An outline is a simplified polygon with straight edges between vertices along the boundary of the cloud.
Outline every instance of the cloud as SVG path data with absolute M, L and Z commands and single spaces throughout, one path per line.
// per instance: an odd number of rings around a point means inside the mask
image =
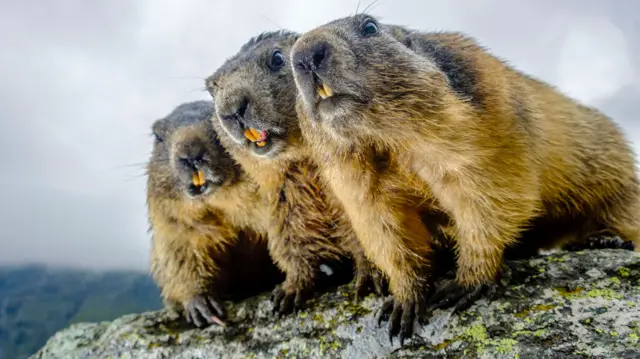
M 12 203 L 11 211 L 3 212 L 3 226 L 11 225 L 12 231 L 9 243 L 3 243 L 3 251 L 0 251 L 0 263 L 17 264 L 26 262 L 89 268 L 103 268 L 107 269 L 130 268 L 143 269 L 147 267 L 147 247 L 149 241 L 144 239 L 144 214 L 126 212 L 127 203 L 121 199 L 107 196 L 80 194 L 70 191 L 59 191 L 34 187 L 26 198 L 22 192 L 3 192 L 0 199 L 4 203 Z M 29 201 L 30 196 L 38 198 L 37 202 Z M 11 250 L 7 251 L 7 244 Z
M 136 0 L 128 1 L 36 0 L 27 2 L 7 1 L 0 3 L 0 150 L 4 154 L 0 159 L 0 263 L 40 262 L 100 268 L 147 268 L 150 239 L 146 232 L 145 181 L 142 165 L 150 151 L 149 125 L 181 102 L 210 97 L 202 90 L 204 77 L 212 73 L 252 35 L 281 27 L 302 31 L 356 11 L 357 1 L 332 0 L 312 4 L 291 0 L 277 2 L 193 0 L 185 3 L 167 0 Z M 518 68 L 555 85 L 583 101 L 596 105 L 625 127 L 636 144 L 640 142 L 636 117 L 640 110 L 640 60 L 640 32 L 634 22 L 640 3 L 624 0 L 613 5 L 600 1 L 571 0 L 567 1 L 535 0 L 508 2 L 494 0 L 408 1 L 379 0 L 370 11 L 384 20 L 424 30 L 462 30 L 476 37 L 483 45 Z M 370 4 L 363 0 L 360 10 Z
M 558 86 L 568 94 L 581 101 L 589 103 L 594 103 L 611 98 L 622 88 L 633 83 L 635 73 L 627 46 L 628 41 L 620 29 L 605 18 L 590 18 L 588 19 L 581 19 L 568 29 L 568 32 L 564 39 L 557 70 Z

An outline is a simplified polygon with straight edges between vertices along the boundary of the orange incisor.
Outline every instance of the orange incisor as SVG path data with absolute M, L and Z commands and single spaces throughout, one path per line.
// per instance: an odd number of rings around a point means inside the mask
M 204 185 L 206 181 L 206 180 L 205 176 L 202 170 L 198 170 L 194 172 L 192 176 L 192 182 L 194 186 L 199 187 Z
M 262 139 L 265 137 L 257 130 L 253 128 L 249 129 L 244 131 L 244 133 L 245 137 L 251 141 L 256 143 L 257 146 L 262 147 L 266 145 L 266 141 Z

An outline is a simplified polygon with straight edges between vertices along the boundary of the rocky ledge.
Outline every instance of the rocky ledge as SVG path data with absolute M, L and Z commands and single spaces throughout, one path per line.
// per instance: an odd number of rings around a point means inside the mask
M 359 304 L 354 304 L 352 287 L 348 284 L 314 299 L 307 310 L 293 316 L 277 319 L 270 314 L 271 305 L 266 294 L 235 305 L 229 310 L 232 323 L 226 327 L 212 327 L 202 330 L 189 328 L 175 314 L 165 311 L 128 315 L 111 322 L 76 324 L 54 335 L 33 358 L 311 358 L 441 358 L 640 358 L 640 254 L 622 250 L 589 250 L 575 253 L 564 252 L 509 263 L 502 281 L 504 293 L 492 302 L 481 300 L 460 315 L 452 315 L 450 311 L 436 311 L 429 324 L 419 329 L 416 336 L 401 348 L 396 339 L 393 346 L 388 339 L 386 325 L 378 329 L 375 317 L 382 300 L 370 297 Z

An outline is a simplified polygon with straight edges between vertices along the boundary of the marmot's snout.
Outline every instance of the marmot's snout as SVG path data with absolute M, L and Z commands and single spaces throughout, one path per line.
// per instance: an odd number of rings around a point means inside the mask
M 228 106 L 228 111 L 221 114 L 221 118 L 225 121 L 229 121 L 236 120 L 242 123 L 246 113 L 249 106 L 249 98 L 246 96 L 238 96 L 238 98 L 231 98 L 228 102 L 234 103 Z M 228 96 L 231 97 L 236 97 L 234 96 Z
M 311 36 L 305 39 L 304 43 L 294 47 L 292 54 L 292 60 L 295 73 L 298 78 L 300 89 L 306 97 L 320 101 L 332 97 L 334 94 L 329 74 L 331 73 L 330 64 L 331 51 L 332 47 L 325 39 Z
M 213 159 L 209 156 L 205 145 L 198 141 L 193 141 L 189 141 L 183 144 L 174 157 L 175 164 L 174 164 L 179 180 L 183 186 L 188 196 L 193 198 L 209 194 L 216 188 L 224 183 L 225 175 L 223 171 L 213 169 L 219 167 L 212 163 Z
M 226 94 L 224 102 L 219 113 L 221 123 L 225 131 L 238 143 L 248 143 L 256 152 L 263 153 L 268 153 L 270 148 L 271 140 L 269 133 L 269 128 L 255 119 L 252 107 L 253 106 L 251 96 L 242 92 Z
M 329 57 L 329 46 L 327 42 L 322 40 L 315 41 L 307 41 L 308 44 L 298 47 L 293 55 L 292 54 L 293 63 L 301 70 L 309 72 L 314 72 L 321 71 L 326 62 L 325 60 Z
M 223 101 L 219 107 L 220 109 L 218 112 L 221 123 L 223 127 L 236 142 L 244 142 L 245 140 L 243 133 L 247 129 L 251 127 L 246 123 L 249 116 L 250 97 L 243 94 L 235 94 L 231 93 L 226 95 Z

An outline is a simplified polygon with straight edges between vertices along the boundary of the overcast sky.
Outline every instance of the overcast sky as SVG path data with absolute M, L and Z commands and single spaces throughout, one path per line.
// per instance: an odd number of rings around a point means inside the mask
M 271 1 L 171 0 L 3 0 L 0 4 L 0 252 L 0 264 L 32 262 L 99 268 L 147 268 L 150 243 L 145 202 L 145 181 L 142 163 L 147 160 L 151 145 L 150 124 L 181 102 L 209 98 L 202 90 L 204 77 L 212 73 L 250 37 L 264 30 L 283 28 L 302 31 L 354 12 L 357 0 L 310 1 L 288 0 Z M 416 1 L 379 0 L 370 12 L 388 22 L 425 30 L 463 30 L 518 68 L 547 81 L 584 102 L 599 107 L 625 127 L 637 148 L 640 140 L 640 2 L 632 0 L 502 0 Z M 361 10 L 371 1 L 362 2 Z

